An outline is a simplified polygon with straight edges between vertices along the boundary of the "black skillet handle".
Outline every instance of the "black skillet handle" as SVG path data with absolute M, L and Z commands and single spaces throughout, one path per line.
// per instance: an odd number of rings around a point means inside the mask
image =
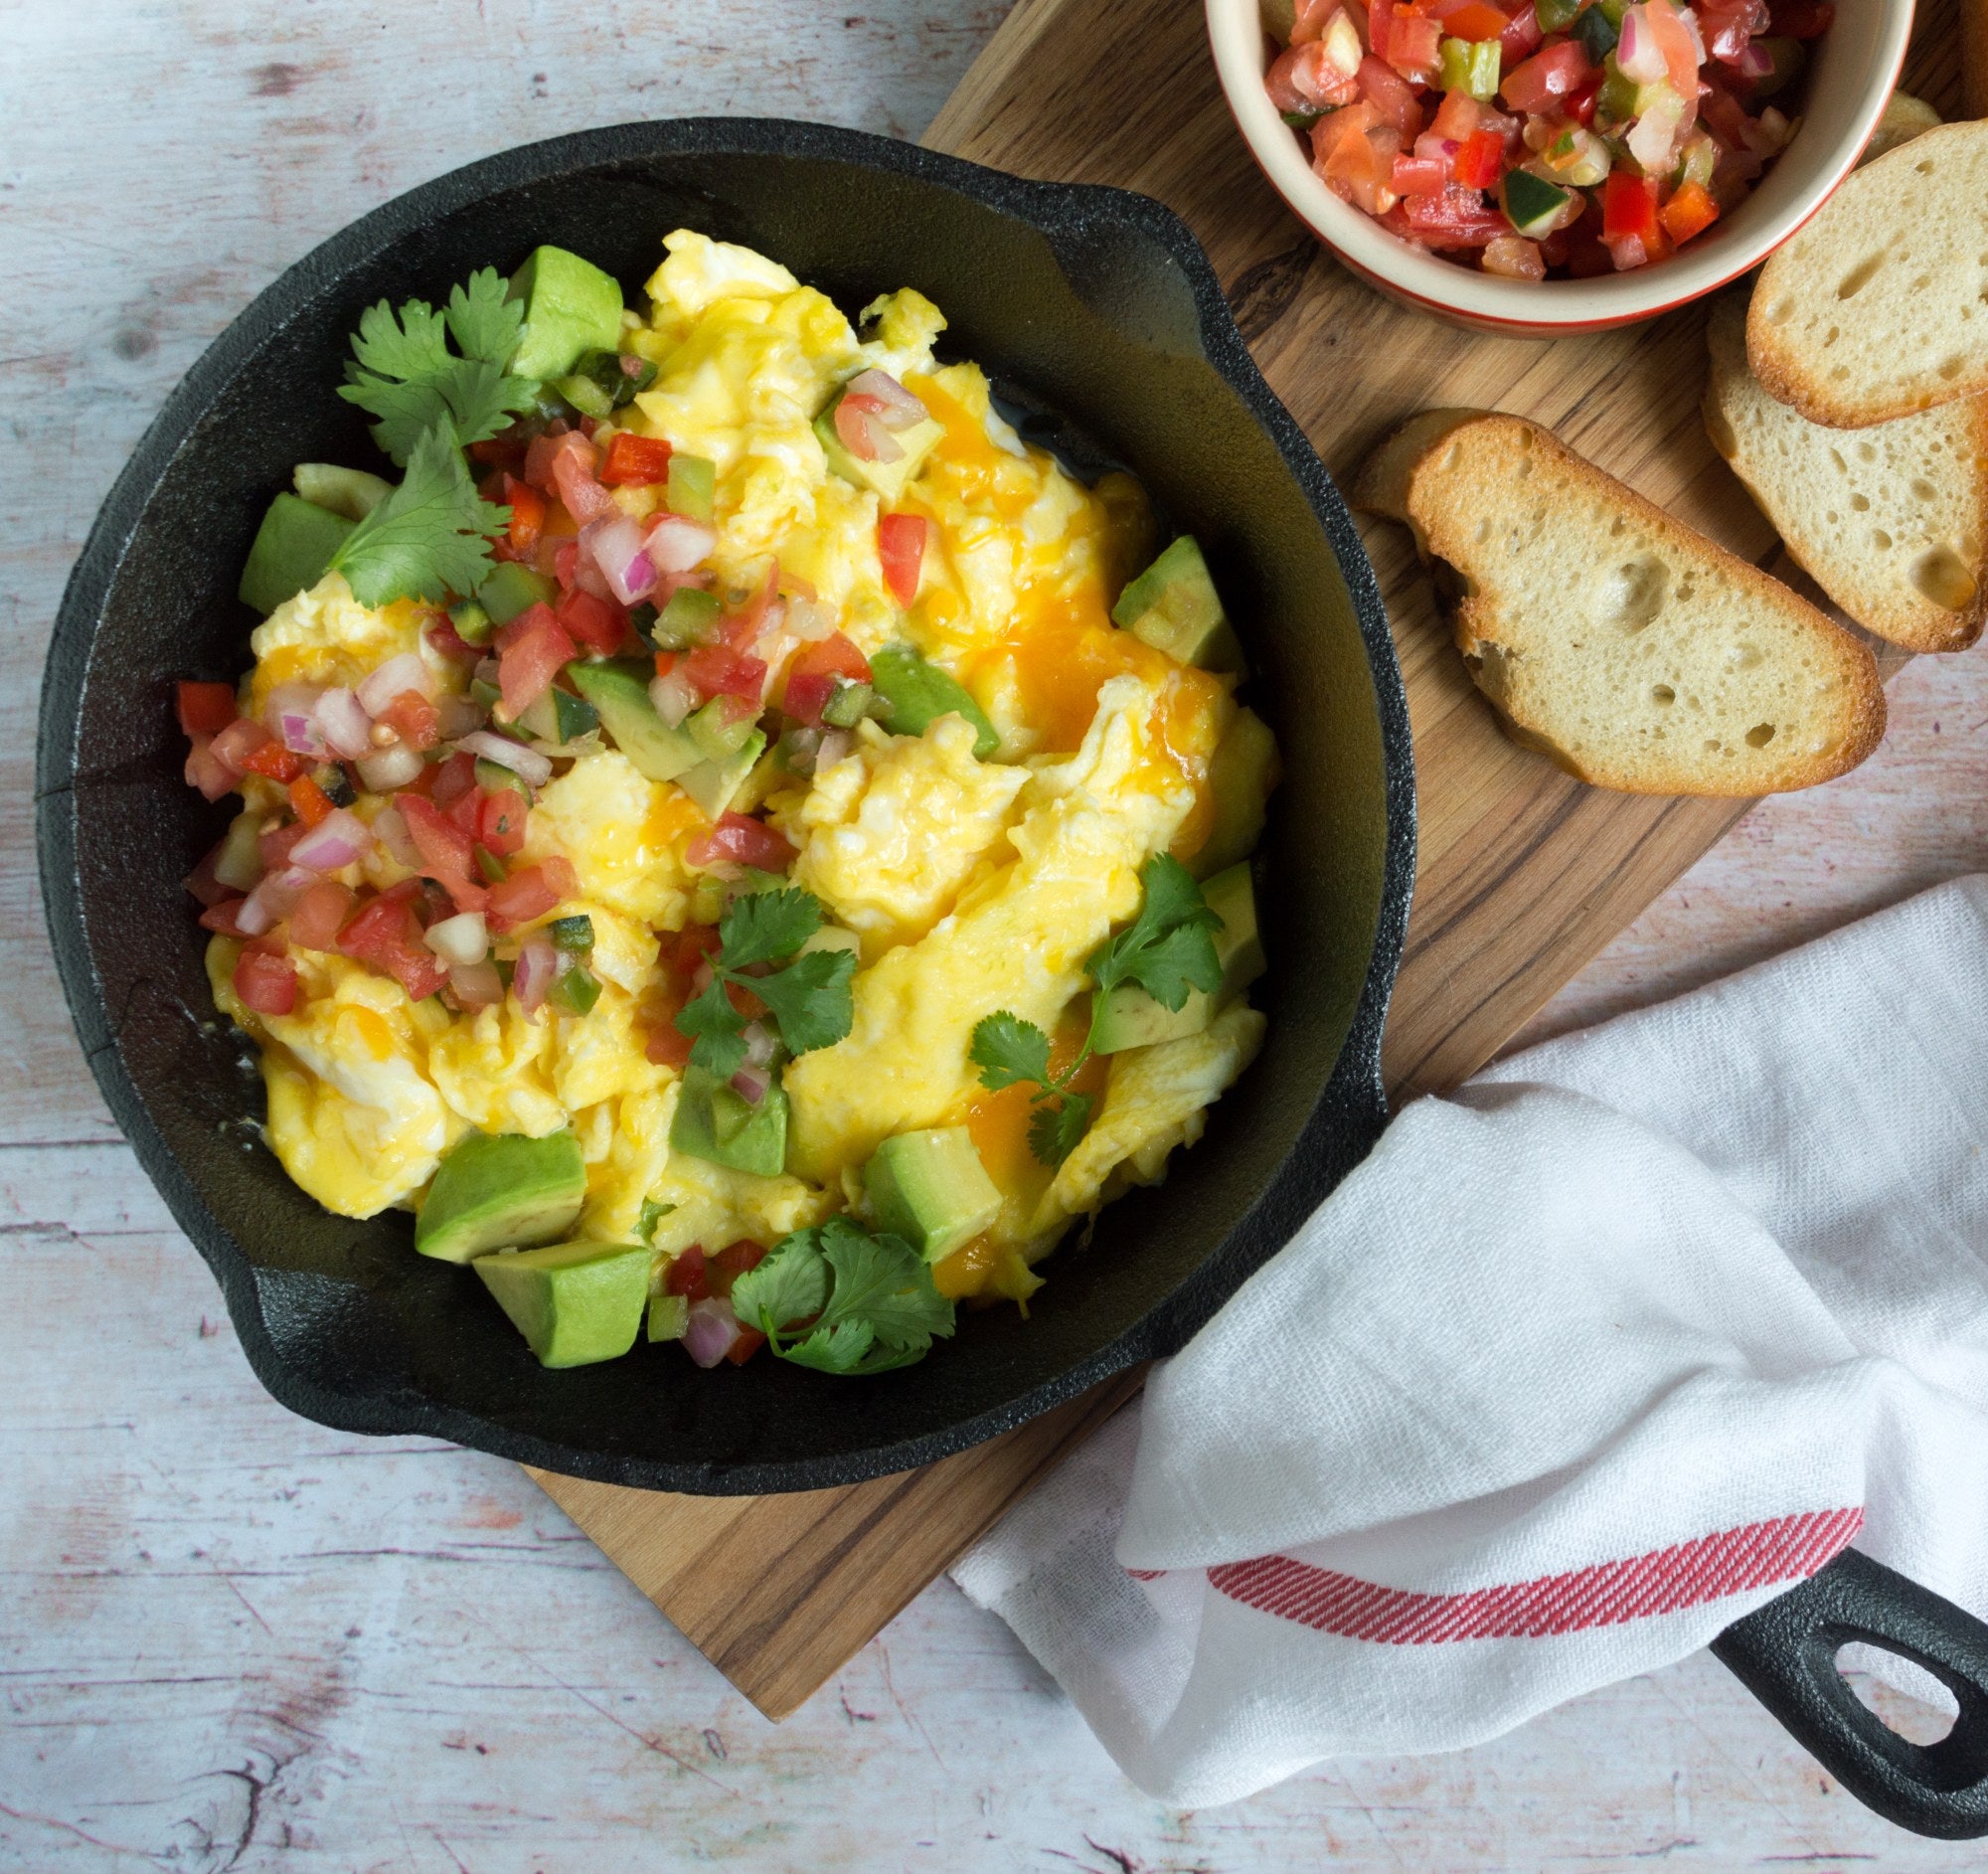
M 1732 1624 L 1712 1642 L 1712 1650 L 1810 1753 L 1856 1797 L 1895 1824 L 1922 1835 L 1966 1839 L 1988 1834 L 1988 1626 L 1957 1607 L 1856 1551 L 1844 1550 L 1808 1581 Z M 1959 1715 L 1949 1735 L 1935 1744 L 1919 1747 L 1891 1730 L 1857 1698 L 1834 1663 L 1840 1646 L 1862 1640 L 1909 1659 L 1942 1680 L 1958 1701 Z

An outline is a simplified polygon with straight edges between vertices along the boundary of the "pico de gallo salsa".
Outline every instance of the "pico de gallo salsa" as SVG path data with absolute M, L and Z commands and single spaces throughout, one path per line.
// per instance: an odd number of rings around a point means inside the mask
M 1297 0 L 1264 81 L 1272 103 L 1308 142 L 1314 170 L 1333 191 L 1408 244 L 1510 278 L 1589 277 L 1664 260 L 1735 208 L 1800 127 L 1787 108 L 1813 43 L 1834 20 L 1830 0 L 1523 0 L 1518 6 L 1481 0 Z

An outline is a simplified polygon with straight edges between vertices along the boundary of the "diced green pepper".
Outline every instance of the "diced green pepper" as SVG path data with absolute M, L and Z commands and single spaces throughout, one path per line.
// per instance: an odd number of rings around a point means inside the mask
M 578 914 L 557 919 L 547 928 L 547 933 L 556 949 L 577 954 L 585 953 L 592 948 L 595 938 L 590 914 Z
M 671 511 L 687 518 L 709 524 L 713 518 L 715 491 L 715 462 L 710 459 L 678 452 L 671 455 L 665 496 L 666 504 Z
M 1580 12 L 1582 0 L 1536 0 L 1536 13 L 1540 27 L 1546 32 L 1565 31 Z
M 1619 28 L 1598 5 L 1582 13 L 1574 25 L 1573 37 L 1582 48 L 1591 64 L 1600 65 L 1614 51 L 1619 39 Z
M 475 599 L 464 599 L 449 608 L 449 618 L 452 627 L 463 642 L 475 646 L 487 644 L 494 632 L 494 623 L 485 607 Z
M 832 728 L 851 729 L 868 714 L 875 695 L 874 687 L 867 683 L 843 680 L 839 682 L 821 711 L 821 722 Z
M 501 861 L 480 843 L 473 848 L 477 864 L 486 882 L 493 885 L 504 883 L 508 875 Z M 498 966 L 508 988 L 510 978 L 507 972 L 512 965 L 501 960 Z
M 600 420 L 610 416 L 614 408 L 611 394 L 603 389 L 590 377 L 576 372 L 553 380 L 554 386 L 567 402 L 583 415 Z
M 501 625 L 509 622 L 538 602 L 550 603 L 558 597 L 557 582 L 514 562 L 502 562 L 495 566 L 476 594 L 476 598 L 494 624 Z
M 1501 186 L 1502 205 L 1507 218 L 1520 235 L 1537 240 L 1551 232 L 1559 215 L 1571 199 L 1571 191 L 1557 186 L 1522 169 L 1507 172 Z
M 578 1016 L 583 1016 L 590 1012 L 600 996 L 600 984 L 584 966 L 575 963 L 556 978 L 547 998 L 562 1011 Z
M 722 602 L 714 593 L 686 587 L 673 594 L 650 627 L 650 636 L 655 649 L 682 650 L 711 640 L 723 609 Z
M 1496 94 L 1500 81 L 1501 49 L 1499 41 L 1471 42 L 1456 38 L 1445 38 L 1440 43 L 1440 85 L 1446 90 L 1460 90 L 1481 101 L 1488 100 Z

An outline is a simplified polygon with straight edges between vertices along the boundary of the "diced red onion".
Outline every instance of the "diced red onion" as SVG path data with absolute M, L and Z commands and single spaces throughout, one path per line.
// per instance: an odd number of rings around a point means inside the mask
M 880 399 L 888 408 L 878 419 L 887 429 L 902 432 L 928 419 L 929 414 L 925 406 L 894 377 L 880 369 L 872 368 L 857 375 L 848 385 L 848 390 Z
M 466 1009 L 494 1006 L 502 1001 L 504 993 L 502 978 L 493 962 L 485 960 L 466 965 L 452 964 L 449 969 L 449 981 L 459 1003 Z
M 552 777 L 552 761 L 522 744 L 488 730 L 479 730 L 458 739 L 455 745 L 457 749 L 511 769 L 531 786 L 542 786 Z
M 838 730 L 824 734 L 816 753 L 816 772 L 820 771 L 838 763 L 847 757 L 852 746 L 852 738 L 848 732 Z
M 315 715 L 315 706 L 320 694 L 316 686 L 301 681 L 276 685 L 271 691 L 263 712 L 264 722 L 289 751 L 322 762 L 328 755 L 327 738 Z
M 714 528 L 683 516 L 666 513 L 657 519 L 647 533 L 644 551 L 658 575 L 688 573 L 703 564 L 715 548 L 717 538 Z
M 359 816 L 346 808 L 336 808 L 291 848 L 292 864 L 320 873 L 330 872 L 359 861 L 375 844 L 375 834 Z
M 584 526 L 580 536 L 582 559 L 590 559 L 619 602 L 630 605 L 648 597 L 657 585 L 658 569 L 644 547 L 644 532 L 640 523 L 616 510 Z
M 445 962 L 453 966 L 467 967 L 482 962 L 488 954 L 489 943 L 486 920 L 481 912 L 463 912 L 430 925 L 423 936 L 426 946 Z
M 741 1337 L 741 1328 L 729 1298 L 707 1297 L 691 1303 L 683 1342 L 685 1350 L 698 1366 L 708 1370 L 722 1363 Z
M 525 1013 L 534 1015 L 545 1001 L 558 965 L 557 952 L 549 940 L 539 936 L 527 939 L 520 948 L 514 969 L 512 987 Z
M 376 792 L 388 792 L 408 784 L 419 775 L 425 764 L 419 752 L 405 744 L 399 744 L 376 752 L 357 763 L 358 772 L 366 788 Z
M 1631 125 L 1626 138 L 1627 147 L 1646 174 L 1658 174 L 1669 168 L 1683 117 L 1683 104 L 1666 85 L 1653 103 Z
M 243 903 L 237 914 L 238 927 L 252 936 L 261 935 L 275 923 L 287 917 L 308 890 L 318 882 L 318 875 L 299 866 L 288 866 L 263 878 Z
M 436 700 L 439 733 L 444 740 L 452 740 L 480 729 L 487 719 L 487 712 L 465 693 L 445 693 Z
M 747 1024 L 741 1034 L 746 1048 L 746 1061 L 748 1066 L 754 1068 L 767 1068 L 772 1061 L 775 1050 L 774 1038 L 763 1022 L 755 1020 Z
M 648 693 L 653 706 L 666 727 L 677 728 L 698 704 L 696 692 L 679 672 L 673 671 L 651 680 Z
M 756 1107 L 763 1101 L 770 1085 L 770 1076 L 759 1068 L 744 1067 L 732 1077 L 730 1084 L 734 1091 L 740 1094 L 748 1104 Z
M 410 651 L 391 657 L 360 682 L 356 690 L 357 699 L 370 716 L 379 717 L 400 694 L 413 691 L 431 701 L 437 687 L 435 680 L 419 656 Z
M 370 715 L 350 688 L 338 687 L 324 691 L 317 699 L 314 713 L 332 753 L 343 760 L 356 760 L 372 753 Z
M 403 816 L 397 808 L 391 806 L 378 813 L 372 823 L 374 833 L 380 843 L 399 864 L 414 870 L 420 870 L 423 861 Z
M 1649 23 L 1645 7 L 1636 5 L 1628 8 L 1621 22 L 1615 56 L 1616 63 L 1623 76 L 1641 85 L 1658 81 L 1667 77 L 1668 65 Z

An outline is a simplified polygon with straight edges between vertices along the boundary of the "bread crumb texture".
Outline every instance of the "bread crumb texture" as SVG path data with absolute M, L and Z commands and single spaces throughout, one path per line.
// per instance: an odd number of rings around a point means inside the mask
M 1988 122 L 1965 122 L 1929 130 L 1855 172 L 1803 229 L 1772 256 L 1759 276 L 1747 319 L 1746 346 L 1753 373 L 1771 395 L 1820 425 L 1852 428 L 1881 424 L 1988 390 L 1988 226 L 1980 207 L 1988 197 Z
M 1408 474 L 1405 503 L 1452 609 L 1456 640 L 1477 682 L 1516 736 L 1591 783 L 1629 791 L 1743 796 L 1810 785 L 1846 771 L 1869 754 L 1883 734 L 1885 706 L 1874 660 L 1865 645 L 1781 585 L 1674 520 L 1527 420 L 1485 414 L 1440 434 Z

